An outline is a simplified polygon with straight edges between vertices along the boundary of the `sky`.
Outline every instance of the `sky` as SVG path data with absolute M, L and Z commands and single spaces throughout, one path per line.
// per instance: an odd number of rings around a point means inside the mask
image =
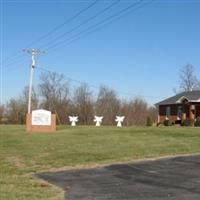
M 181 67 L 189 63 L 195 67 L 195 75 L 200 78 L 200 0 L 185 0 L 181 1 L 169 0 L 148 0 L 139 2 L 134 0 L 100 0 L 96 2 L 93 0 L 39 0 L 0 0 L 1 4 L 0 15 L 0 30 L 1 35 L 0 40 L 1 51 L 0 55 L 1 59 L 1 82 L 1 102 L 5 103 L 9 98 L 19 96 L 23 89 L 29 82 L 29 72 L 31 56 L 21 50 L 25 48 L 32 48 L 44 50 L 46 54 L 36 55 L 36 68 L 34 74 L 33 83 L 34 87 L 38 84 L 40 75 L 42 71 L 40 68 L 62 73 L 66 76 L 66 80 L 70 78 L 77 81 L 71 81 L 72 88 L 79 86 L 79 82 L 87 82 L 96 95 L 98 91 L 97 88 L 102 85 L 105 85 L 115 89 L 119 96 L 125 99 L 138 96 L 143 97 L 149 104 L 153 104 L 167 97 L 174 95 L 174 89 L 179 89 L 179 74 Z M 123 15 L 117 14 L 124 9 Z M 78 15 L 82 9 L 86 9 L 82 13 Z

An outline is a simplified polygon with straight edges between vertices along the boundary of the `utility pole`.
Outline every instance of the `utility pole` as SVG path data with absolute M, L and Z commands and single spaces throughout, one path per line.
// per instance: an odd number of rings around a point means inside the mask
M 32 90 L 32 84 L 33 74 L 35 66 L 35 56 L 36 54 L 40 54 L 45 53 L 44 51 L 33 49 L 23 49 L 23 51 L 31 55 L 31 59 L 32 59 L 31 63 L 30 72 L 29 87 L 29 91 L 28 102 L 28 114 L 32 113 L 31 112 L 31 106 Z

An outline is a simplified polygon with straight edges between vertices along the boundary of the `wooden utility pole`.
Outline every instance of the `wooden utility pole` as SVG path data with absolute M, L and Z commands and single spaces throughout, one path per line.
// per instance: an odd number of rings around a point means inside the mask
M 29 84 L 29 89 L 28 104 L 28 114 L 32 113 L 31 112 L 31 106 L 32 90 L 32 85 L 33 75 L 36 61 L 35 63 L 35 56 L 36 54 L 40 54 L 45 53 L 44 51 L 33 49 L 23 49 L 24 52 L 31 54 L 31 60 L 32 58 L 31 63 L 30 73 Z

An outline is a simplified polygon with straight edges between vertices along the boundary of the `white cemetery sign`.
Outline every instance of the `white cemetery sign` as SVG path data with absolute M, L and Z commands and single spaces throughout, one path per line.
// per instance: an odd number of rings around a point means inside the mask
M 94 117 L 94 122 L 96 122 L 96 126 L 100 126 L 102 122 L 103 118 L 103 116 L 94 116 L 95 118 Z
M 124 120 L 125 116 L 116 116 L 115 122 L 116 120 L 117 124 L 117 127 L 122 127 L 122 123 Z
M 76 122 L 78 122 L 78 116 L 69 116 L 69 121 L 71 122 L 71 126 L 76 126 Z
M 50 126 L 51 124 L 51 112 L 46 110 L 40 109 L 38 110 L 36 110 L 32 111 L 32 125 L 41 126 L 41 125 L 44 126 Z

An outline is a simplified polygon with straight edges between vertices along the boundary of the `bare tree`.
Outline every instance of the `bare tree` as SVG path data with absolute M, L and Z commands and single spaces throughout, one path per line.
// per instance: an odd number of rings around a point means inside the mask
M 101 86 L 99 92 L 97 99 L 95 107 L 95 111 L 96 115 L 100 115 L 104 116 L 103 120 L 104 124 L 110 125 L 114 123 L 114 120 L 116 115 L 120 115 L 120 101 L 117 96 L 115 91 L 114 90 L 109 88 L 105 86 Z
M 63 74 L 59 74 L 55 72 L 51 72 L 53 73 L 42 73 L 40 77 L 39 91 L 42 98 L 42 102 L 40 106 L 41 107 L 45 109 L 49 110 L 57 114 L 57 118 L 59 123 L 66 123 L 67 119 L 67 116 L 69 113 L 70 100 L 69 95 L 69 82 L 66 82 Z
M 7 114 L 8 122 L 13 124 L 17 124 L 20 123 L 20 107 L 18 101 L 13 98 L 11 98 L 7 104 L 6 107 L 8 108 L 7 110 Z
M 29 88 L 30 87 L 26 86 L 23 91 L 21 96 L 19 96 L 18 101 L 22 102 L 21 103 L 24 108 L 23 108 L 25 113 L 27 113 L 28 97 Z M 31 103 L 31 109 L 33 110 L 38 108 L 39 101 L 38 96 L 38 94 L 36 92 L 34 87 L 32 88 Z
M 122 114 L 126 116 L 125 121 L 125 125 L 130 126 L 134 125 L 141 126 L 145 125 L 146 123 L 147 116 L 149 115 L 148 110 L 148 104 L 142 99 L 138 97 L 134 99 L 129 101 L 124 101 L 122 104 L 122 109 L 121 107 L 122 113 Z
M 24 124 L 26 120 L 27 107 L 28 103 L 28 87 L 25 87 L 21 95 L 15 98 L 11 98 L 7 104 L 6 106 L 5 115 L 7 118 L 9 123 L 18 124 Z M 38 101 L 37 96 L 33 87 L 32 94 L 32 109 L 36 109 L 38 104 Z
M 146 124 L 147 116 L 151 117 L 151 119 L 155 121 L 156 115 L 156 110 L 153 108 L 148 106 L 147 102 L 143 99 L 137 98 L 127 101 L 123 101 L 119 98 L 114 90 L 109 88 L 105 86 L 100 87 L 98 96 L 95 102 L 92 92 L 87 84 L 83 84 L 78 87 L 73 93 L 73 98 L 70 97 L 70 91 L 69 82 L 66 82 L 64 75 L 60 74 L 53 72 L 55 73 L 45 73 L 41 74 L 40 78 L 40 82 L 38 86 L 39 92 L 37 94 L 33 88 L 32 97 L 32 109 L 35 109 L 39 107 L 49 110 L 57 114 L 57 118 L 60 123 L 64 123 L 68 122 L 68 115 L 78 115 L 80 124 L 93 124 L 94 115 L 103 115 L 103 124 L 110 125 L 115 124 L 115 119 L 116 115 L 124 115 L 125 117 L 124 125 L 130 126 L 135 125 L 141 126 Z M 4 108 L 0 106 L 0 120 L 2 119 L 3 113 L 6 115 L 10 123 L 17 124 L 21 124 L 25 123 L 25 117 L 27 112 L 28 92 L 28 87 L 26 87 L 23 92 L 19 97 L 10 99 L 6 106 L 6 113 Z M 40 94 L 42 98 L 39 103 L 38 96 Z
M 3 119 L 5 115 L 5 106 L 2 104 L 0 104 L 0 124 L 3 123 Z
M 132 111 L 132 117 L 134 125 L 144 125 L 146 122 L 147 115 L 148 109 L 148 104 L 144 100 L 140 98 L 136 98 L 132 103 L 133 108 Z
M 196 88 L 194 89 L 199 90 L 200 90 L 200 80 L 197 80 Z
M 197 78 L 195 74 L 195 70 L 193 66 L 194 65 L 188 64 L 184 66 L 183 66 L 180 71 L 180 89 L 184 91 L 191 91 L 197 89 L 199 89 L 200 87 L 200 82 Z
M 150 106 L 148 109 L 148 117 L 150 117 L 153 123 L 156 123 L 157 122 L 158 112 L 157 108 L 153 106 Z
M 77 88 L 74 94 L 74 107 L 75 111 L 76 112 L 72 113 L 79 116 L 79 121 L 80 123 L 85 125 L 88 124 L 92 124 L 93 120 L 93 112 L 94 114 L 93 108 L 93 104 L 92 93 L 90 90 L 89 86 L 87 84 L 83 84 Z

